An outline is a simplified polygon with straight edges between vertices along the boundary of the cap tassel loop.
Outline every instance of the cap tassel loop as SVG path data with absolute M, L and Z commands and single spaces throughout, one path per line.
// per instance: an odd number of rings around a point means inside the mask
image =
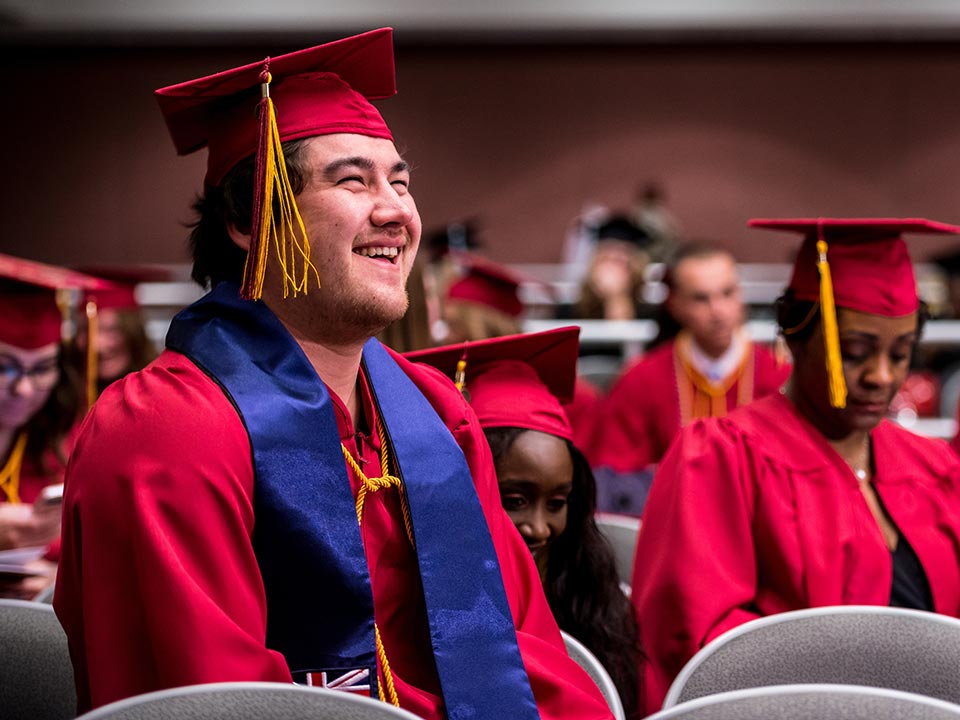
M 310 259 L 310 246 L 305 227 L 297 206 L 284 159 L 274 106 L 269 93 L 271 79 L 268 60 L 261 75 L 262 98 L 258 107 L 259 130 L 254 187 L 253 225 L 251 231 L 251 243 L 245 266 L 241 295 L 245 299 L 259 300 L 262 296 L 269 246 L 274 244 L 283 277 L 283 294 L 285 298 L 292 292 L 295 298 L 299 293 L 307 293 L 309 276 L 312 271 L 318 287 L 320 283 L 319 274 Z M 302 260 L 302 268 L 298 273 L 298 260 Z
M 821 236 L 817 243 L 818 260 L 817 264 L 820 277 L 820 307 L 831 405 L 836 408 L 842 408 L 846 406 L 847 389 L 843 373 L 840 349 L 838 325 L 830 267 L 827 258 L 828 245 L 823 238 L 821 229 Z

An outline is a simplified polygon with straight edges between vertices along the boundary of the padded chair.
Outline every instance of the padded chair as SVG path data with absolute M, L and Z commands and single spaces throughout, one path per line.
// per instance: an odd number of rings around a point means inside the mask
M 158 691 L 132 697 L 108 704 L 79 716 L 84 720 L 158 720 L 169 718 L 180 720 L 418 720 L 416 715 L 375 699 L 346 692 L 289 684 L 262 682 L 226 682 L 180 687 Z
M 73 672 L 65 634 L 50 605 L 29 601 L 0 599 L 0 716 L 5 720 L 58 720 L 76 717 L 76 698 Z
M 925 696 L 882 688 L 829 684 L 794 684 L 747 689 L 721 693 L 682 703 L 649 716 L 646 720 L 804 720 L 833 718 L 847 720 L 960 720 L 960 706 Z
M 834 683 L 889 688 L 960 703 L 960 619 L 928 612 L 879 606 L 834 606 L 791 611 L 754 620 L 728 631 L 705 646 L 687 663 L 671 686 L 664 703 L 665 708 L 706 695 L 745 688 L 796 683 Z
M 625 720 L 625 715 L 618 691 L 612 679 L 604 667 L 592 652 L 568 633 L 561 631 L 562 636 L 569 656 L 581 666 L 590 676 L 599 688 L 616 720 Z
M 595 517 L 598 528 L 611 544 L 614 550 L 618 574 L 621 584 L 627 588 L 631 587 L 633 569 L 638 534 L 641 522 L 639 518 L 630 516 L 611 513 L 597 513 Z

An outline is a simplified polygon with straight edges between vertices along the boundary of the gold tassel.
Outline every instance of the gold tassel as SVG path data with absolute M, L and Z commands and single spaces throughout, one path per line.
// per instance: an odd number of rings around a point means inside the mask
M 457 389 L 462 393 L 465 385 L 465 373 L 467 365 L 466 356 L 464 355 L 458 360 L 456 368 L 454 381 Z
M 318 288 L 320 284 L 319 273 L 310 260 L 310 246 L 305 227 L 297 206 L 284 159 L 274 106 L 269 93 L 270 74 L 267 67 L 261 75 L 262 99 L 259 106 L 259 139 L 257 152 L 253 222 L 250 245 L 245 266 L 241 298 L 259 300 L 262 296 L 269 246 L 274 244 L 283 277 L 283 297 L 288 297 L 291 291 L 295 298 L 300 292 L 307 293 L 310 272 L 314 275 Z M 298 260 L 302 260 L 302 269 L 298 270 Z
M 831 273 L 827 257 L 828 245 L 822 237 L 817 241 L 818 261 L 818 268 L 820 276 L 820 304 L 826 361 L 826 368 L 828 376 L 831 405 L 836 408 L 846 407 L 847 388 L 844 380 L 838 328 Z
M 97 398 L 98 358 L 96 343 L 98 316 L 98 309 L 95 301 L 87 301 L 85 309 L 87 320 L 87 342 L 86 365 L 86 388 L 87 410 L 92 407 Z

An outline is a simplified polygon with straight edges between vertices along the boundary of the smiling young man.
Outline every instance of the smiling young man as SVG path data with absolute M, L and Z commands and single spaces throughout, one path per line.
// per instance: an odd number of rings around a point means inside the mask
M 428 718 L 607 718 L 610 714 L 591 679 L 568 657 L 545 600 L 534 563 L 500 504 L 491 456 L 475 416 L 452 383 L 438 372 L 414 366 L 370 338 L 406 311 L 405 284 L 419 245 L 421 224 L 409 187 L 411 175 L 378 111 L 368 101 L 394 94 L 391 32 L 379 30 L 157 91 L 167 123 L 180 153 L 209 148 L 207 179 L 192 237 L 195 278 L 214 289 L 173 319 L 165 352 L 153 364 L 109 387 L 88 417 L 69 471 L 64 510 L 64 558 L 54 605 L 69 638 L 81 710 L 159 688 L 231 680 L 264 680 L 322 685 L 372 695 Z

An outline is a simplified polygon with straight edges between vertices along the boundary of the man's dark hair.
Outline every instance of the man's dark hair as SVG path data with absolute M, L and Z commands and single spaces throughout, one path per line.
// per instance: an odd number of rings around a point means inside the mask
M 241 283 L 247 253 L 233 242 L 227 228 L 230 223 L 245 234 L 251 231 L 254 192 L 255 156 L 249 156 L 228 171 L 218 186 L 206 186 L 203 194 L 198 196 L 192 206 L 198 218 L 190 225 L 189 242 L 194 262 L 191 277 L 204 288 L 211 288 L 225 280 Z M 303 151 L 305 140 L 300 139 L 282 143 L 282 149 L 291 185 L 295 195 L 299 195 L 306 186 L 309 179 Z
M 691 259 L 701 259 L 719 256 L 728 257 L 736 263 L 734 255 L 730 250 L 716 243 L 709 241 L 692 241 L 681 246 L 671 255 L 664 274 L 664 282 L 670 290 L 674 290 L 675 279 L 677 268 L 685 261 Z

